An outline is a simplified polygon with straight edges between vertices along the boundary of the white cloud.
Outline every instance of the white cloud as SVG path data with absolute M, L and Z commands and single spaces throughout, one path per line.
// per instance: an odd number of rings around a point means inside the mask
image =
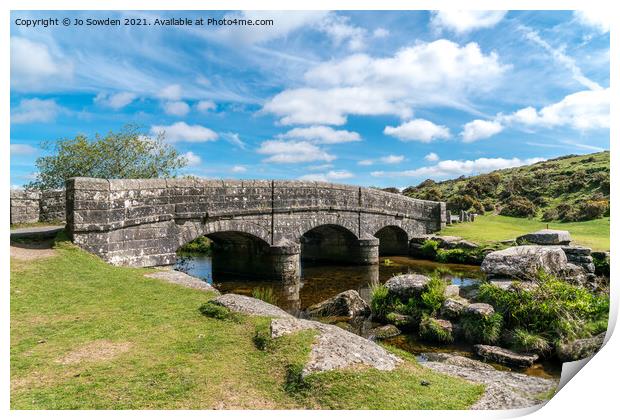
M 334 130 L 333 128 L 325 126 L 309 126 L 311 127 L 295 128 L 283 134 L 278 135 L 278 138 L 301 140 L 309 141 L 318 144 L 333 144 L 360 141 L 361 139 L 360 135 L 356 132 L 344 130 Z
M 17 124 L 26 123 L 49 122 L 53 122 L 59 114 L 66 111 L 63 107 L 59 106 L 53 99 L 48 99 L 44 100 L 36 98 L 30 99 L 22 99 L 18 105 L 13 110 L 11 114 L 11 122 Z
M 197 103 L 196 108 L 198 111 L 203 112 L 207 112 L 211 110 L 215 110 L 217 106 L 216 105 L 213 101 L 207 100 L 202 100 Z
M 542 48 L 552 57 L 552 59 L 570 71 L 574 80 L 591 90 L 599 90 L 603 88 L 599 84 L 585 76 L 573 58 L 567 55 L 564 47 L 559 48 L 555 48 L 546 41 L 542 39 L 536 31 L 526 26 L 519 26 L 519 30 L 524 33 L 526 38 Z
M 365 159 L 357 162 L 358 165 L 365 166 L 369 166 L 374 164 L 374 160 L 370 159 Z
M 188 114 L 190 110 L 189 106 L 186 102 L 182 101 L 175 101 L 171 102 L 167 102 L 162 105 L 166 114 L 176 116 L 184 116 Z
M 202 161 L 201 157 L 197 155 L 190 151 L 184 154 L 181 156 L 187 160 L 187 166 L 192 167 L 199 166 L 202 162 Z
M 334 165 L 330 163 L 326 163 L 328 164 L 312 165 L 308 166 L 305 168 L 311 171 L 323 171 L 331 168 L 335 166 Z
M 428 154 L 423 158 L 427 161 L 430 162 L 434 162 L 439 160 L 439 156 L 436 153 L 432 152 Z
M 182 89 L 180 85 L 176 84 L 172 84 L 162 88 L 158 94 L 160 98 L 171 101 L 178 101 L 182 96 Z
M 318 161 L 325 161 L 329 162 L 337 158 L 312 143 L 304 141 L 291 141 L 269 140 L 262 143 L 260 147 L 257 151 L 259 154 L 270 155 L 263 161 L 270 163 L 296 163 Z
M 164 133 L 166 141 L 170 143 L 183 142 L 188 142 L 195 143 L 212 141 L 217 140 L 218 134 L 210 129 L 200 125 L 189 125 L 184 122 L 178 122 L 168 126 L 152 126 L 150 131 L 152 135 L 159 135 L 160 133 Z
M 522 125 L 530 127 L 535 126 L 551 127 L 562 126 L 569 126 L 578 130 L 586 130 L 608 128 L 610 124 L 609 116 L 610 108 L 610 88 L 602 90 L 585 90 L 568 95 L 559 102 L 546 106 L 538 111 L 532 107 L 524 108 L 506 116 L 500 114 L 497 118 L 502 122 Z
M 384 38 L 390 35 L 390 31 L 384 28 L 380 27 L 378 28 L 376 28 L 373 32 L 373 37 L 376 38 Z
M 365 29 L 351 24 L 349 17 L 338 15 L 334 13 L 330 13 L 319 23 L 318 28 L 326 34 L 332 41 L 335 46 L 338 47 L 344 44 L 349 50 L 353 51 L 362 50 L 365 46 L 365 39 L 367 32 Z
M 32 156 L 37 154 L 38 153 L 38 149 L 32 146 L 27 144 L 11 143 L 10 146 L 10 154 L 13 155 L 17 155 Z
M 354 177 L 354 174 L 348 171 L 344 170 L 332 170 L 334 171 L 329 171 L 325 173 L 319 173 L 307 174 L 299 177 L 300 180 L 329 182 L 330 181 L 348 179 Z
M 405 157 L 401 155 L 390 155 L 383 157 L 379 158 L 379 161 L 383 163 L 389 164 L 393 164 L 400 163 L 404 161 Z
M 247 171 L 247 169 L 245 166 L 241 165 L 236 165 L 231 168 L 231 172 L 236 173 L 242 173 Z
M 536 157 L 534 158 L 524 159 L 514 158 L 510 159 L 500 158 L 481 158 L 474 160 L 446 160 L 438 162 L 436 165 L 423 167 L 416 169 L 404 171 L 390 172 L 377 171 L 371 173 L 372 176 L 381 177 L 430 177 L 436 179 L 442 179 L 466 175 L 485 173 L 500 169 L 509 168 L 533 164 L 545 160 L 541 158 Z
M 224 132 L 226 133 L 221 133 L 222 138 L 231 144 L 240 148 L 241 149 L 245 150 L 246 148 L 246 143 L 241 140 L 239 135 L 238 133 L 228 132 Z
M 31 90 L 50 86 L 50 83 L 57 83 L 59 79 L 67 79 L 71 77 L 73 72 L 73 66 L 69 61 L 53 55 L 48 46 L 42 43 L 37 42 L 18 36 L 13 36 L 10 43 L 11 77 L 11 84 L 13 88 L 20 90 Z
M 500 122 L 477 119 L 467 123 L 463 127 L 463 131 L 460 133 L 464 142 L 468 143 L 483 139 L 485 139 L 501 132 L 504 128 Z
M 137 95 L 131 92 L 119 92 L 115 94 L 110 95 L 110 94 L 101 92 L 94 98 L 94 102 L 100 105 L 117 110 L 122 108 L 128 105 L 136 99 Z
M 427 143 L 437 139 L 446 139 L 450 137 L 450 132 L 447 127 L 437 125 L 430 121 L 422 119 L 414 119 L 396 127 L 386 126 L 384 130 L 384 134 L 393 136 L 403 141 L 418 141 Z
M 601 33 L 605 33 L 610 31 L 611 20 L 613 15 L 608 8 L 604 8 L 597 9 L 581 10 L 574 11 L 574 16 L 579 23 L 583 25 L 592 27 L 596 29 Z
M 441 10 L 432 12 L 431 21 L 431 25 L 438 29 L 447 29 L 459 34 L 463 34 L 477 29 L 493 27 L 502 20 L 507 12 L 505 11 L 487 11 L 465 10 Z
M 482 95 L 494 87 L 507 67 L 500 63 L 496 53 L 484 54 L 476 43 L 470 43 L 462 47 L 453 42 L 443 39 L 428 43 L 421 43 L 399 50 L 394 56 L 385 58 L 374 58 L 365 54 L 354 54 L 343 59 L 325 62 L 309 70 L 305 75 L 308 86 L 286 90 L 271 98 L 264 106 L 263 111 L 278 116 L 282 124 L 318 124 L 341 125 L 345 123 L 348 115 L 393 115 L 403 118 L 411 118 L 413 105 L 440 105 L 468 109 L 468 96 Z

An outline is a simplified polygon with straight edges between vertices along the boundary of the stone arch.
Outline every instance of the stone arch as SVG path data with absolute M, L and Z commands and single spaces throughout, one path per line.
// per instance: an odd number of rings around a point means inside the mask
M 360 248 L 360 240 L 354 232 L 344 226 L 337 224 L 321 224 L 303 232 L 299 239 L 301 246 L 301 256 L 302 260 L 314 262 L 331 262 L 346 263 L 357 262 L 359 258 Z
M 386 225 L 373 234 L 379 239 L 379 255 L 408 255 L 409 249 L 409 240 L 410 238 L 408 234 L 402 227 L 394 225 Z

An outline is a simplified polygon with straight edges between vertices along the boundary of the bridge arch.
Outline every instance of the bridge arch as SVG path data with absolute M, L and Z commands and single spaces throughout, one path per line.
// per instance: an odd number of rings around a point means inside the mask
M 408 255 L 409 251 L 409 235 L 402 227 L 394 225 L 386 225 L 373 234 L 379 239 L 379 255 Z

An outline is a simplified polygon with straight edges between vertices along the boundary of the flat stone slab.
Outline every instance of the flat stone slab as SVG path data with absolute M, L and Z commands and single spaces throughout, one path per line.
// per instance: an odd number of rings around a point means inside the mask
M 475 353 L 486 361 L 491 361 L 506 365 L 517 367 L 530 367 L 540 357 L 535 354 L 529 354 L 517 353 L 507 349 L 496 346 L 477 344 L 479 345 L 474 345 L 474 349 Z
M 593 355 L 600 350 L 604 343 L 604 340 L 606 333 L 604 332 L 596 336 L 589 338 L 575 340 L 571 342 L 560 344 L 556 349 L 556 353 L 559 359 L 564 362 L 579 360 L 589 357 Z
M 429 277 L 419 274 L 405 274 L 392 277 L 385 284 L 389 291 L 389 293 L 402 299 L 407 299 L 414 296 L 419 296 L 424 290 L 430 281 Z
M 306 375 L 312 373 L 344 368 L 357 365 L 365 365 L 380 370 L 389 371 L 394 369 L 403 361 L 374 342 L 364 338 L 333 325 L 325 324 L 315 321 L 300 319 L 291 317 L 287 318 L 276 318 L 271 321 L 271 336 L 274 338 L 304 330 L 313 329 L 317 331 L 318 336 L 312 347 L 309 359 L 301 374 Z
M 487 364 L 477 361 L 463 361 L 464 357 L 447 355 L 437 359 L 442 361 L 432 361 L 424 362 L 423 366 L 448 375 L 462 378 L 471 382 L 486 385 L 484 395 L 470 408 L 481 410 L 493 410 L 527 408 L 545 402 L 539 397 L 555 389 L 559 383 L 555 380 L 525 375 L 520 373 L 498 370 Z
M 568 245 L 571 241 L 571 237 L 569 232 L 564 230 L 544 229 L 533 233 L 529 233 L 516 238 L 517 243 L 524 243 L 524 242 L 541 245 Z
M 522 245 L 492 252 L 486 255 L 481 265 L 481 269 L 491 278 L 531 280 L 536 278 L 539 270 L 541 269 L 551 274 L 556 274 L 565 269 L 568 262 L 566 255 L 559 246 Z
M 349 290 L 342 292 L 331 298 L 311 306 L 307 308 L 308 315 L 313 317 L 330 316 L 342 316 L 350 318 L 367 315 L 370 315 L 370 307 L 361 297 L 357 291 L 353 290 Z
M 186 287 L 205 291 L 215 293 L 219 295 L 220 293 L 215 287 L 200 279 L 179 271 L 173 270 L 161 270 L 156 272 L 144 275 L 147 277 L 163 280 L 167 282 L 180 285 Z
M 236 294 L 224 294 L 210 301 L 212 302 L 225 307 L 232 311 L 248 315 L 273 317 L 278 318 L 288 318 L 295 319 L 292 315 L 276 306 L 255 298 Z

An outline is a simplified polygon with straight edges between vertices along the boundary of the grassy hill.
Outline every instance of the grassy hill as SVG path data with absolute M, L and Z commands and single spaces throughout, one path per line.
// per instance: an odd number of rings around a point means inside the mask
M 521 167 L 499 170 L 486 174 L 438 182 L 428 179 L 417 186 L 404 189 L 403 194 L 417 198 L 447 202 L 447 208 L 452 211 L 473 211 L 479 214 L 497 214 L 505 216 L 520 217 L 546 221 L 575 222 L 598 219 L 609 216 L 610 169 L 610 153 L 606 151 L 585 155 L 569 155 Z

